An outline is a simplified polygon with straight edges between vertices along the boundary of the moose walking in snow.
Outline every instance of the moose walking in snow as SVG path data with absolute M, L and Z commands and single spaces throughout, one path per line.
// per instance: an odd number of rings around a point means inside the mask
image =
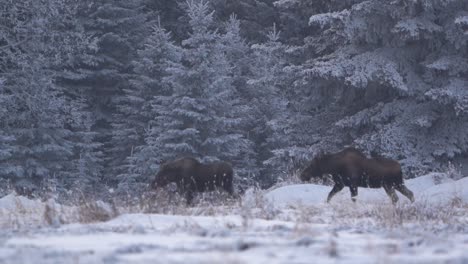
M 331 174 L 334 182 L 334 186 L 328 195 L 327 202 L 331 200 L 334 195 L 340 191 L 346 186 L 350 188 L 351 198 L 354 202 L 358 193 L 358 187 L 377 188 L 383 188 L 394 204 L 398 203 L 398 197 L 395 191 L 396 189 L 414 203 L 414 194 L 404 185 L 401 167 L 397 161 L 381 157 L 367 158 L 363 153 L 356 149 L 352 148 L 347 148 L 340 152 L 332 154 L 325 154 L 316 156 L 310 163 L 306 169 L 304 169 L 299 178 L 303 181 L 308 181 L 312 178 L 316 178 L 323 177 L 324 174 Z
M 228 163 L 220 161 L 214 162 L 207 164 L 200 163 L 197 159 L 189 157 L 184 157 L 168 162 L 162 164 L 151 185 L 153 189 L 165 186 L 172 182 L 176 183 L 178 190 L 185 195 L 188 204 L 192 202 L 194 192 L 199 192 L 212 191 L 219 187 L 223 189 L 232 195 L 233 193 L 233 171 L 232 166 Z

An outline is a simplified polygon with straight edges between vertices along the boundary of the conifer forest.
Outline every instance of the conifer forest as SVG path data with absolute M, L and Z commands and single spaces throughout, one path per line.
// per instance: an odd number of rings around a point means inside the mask
M 0 264 L 83 264 L 306 264 L 310 263 L 357 264 L 468 264 L 468 0 L 0 0 Z
M 177 0 L 0 0 L 0 184 L 3 195 L 12 190 L 37 195 L 50 188 L 65 199 L 75 189 L 85 194 L 108 195 L 110 190 L 118 194 L 132 195 L 146 189 L 162 162 L 184 156 L 191 156 L 205 162 L 221 160 L 230 162 L 234 168 L 236 187 L 242 189 L 255 185 L 265 189 L 296 173 L 316 154 L 336 152 L 348 146 L 358 148 L 368 155 L 379 155 L 400 161 L 406 180 L 430 172 L 446 171 L 449 166 L 466 173 L 468 163 L 468 2 L 464 0 L 416 0 L 412 1 L 362 0 Z

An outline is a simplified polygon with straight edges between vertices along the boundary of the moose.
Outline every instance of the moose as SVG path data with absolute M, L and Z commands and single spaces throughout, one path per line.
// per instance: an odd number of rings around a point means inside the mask
M 382 186 L 394 205 L 398 202 L 398 197 L 395 191 L 396 189 L 405 196 L 412 202 L 415 200 L 412 192 L 404 185 L 401 167 L 397 161 L 382 157 L 376 157 L 368 158 L 359 150 L 349 147 L 337 153 L 329 154 L 322 154 L 315 157 L 299 176 L 302 181 L 308 181 L 312 178 L 321 178 L 325 174 L 331 174 L 333 179 L 334 185 L 327 198 L 329 203 L 333 196 L 340 191 L 346 186 L 350 188 L 351 198 L 355 203 L 358 193 L 358 187 L 375 188 L 381 188 Z
M 203 164 L 196 159 L 191 157 L 183 157 L 175 160 L 163 163 L 151 184 L 151 187 L 155 190 L 170 183 L 176 183 L 179 192 L 184 194 L 188 205 L 192 202 L 194 192 L 199 192 L 212 191 L 219 187 L 223 189 L 231 195 L 233 195 L 233 171 L 232 167 L 228 162 L 218 161 L 207 164 Z

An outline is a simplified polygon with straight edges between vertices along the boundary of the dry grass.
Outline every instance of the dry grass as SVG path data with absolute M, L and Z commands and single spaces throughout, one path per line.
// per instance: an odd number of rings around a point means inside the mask
M 203 193 L 197 193 L 194 198 L 191 204 L 188 206 L 184 197 L 176 192 L 165 189 L 161 189 L 156 192 L 152 191 L 145 192 L 138 196 L 126 197 L 126 199 L 115 199 L 114 203 L 119 214 L 128 213 L 145 213 L 158 214 L 181 215 L 204 215 L 208 216 L 213 215 L 223 215 L 239 211 L 238 210 L 239 199 L 232 197 L 224 191 L 218 191 Z
M 419 229 L 435 231 L 440 228 L 457 228 L 467 224 L 468 204 L 462 203 L 460 197 L 454 197 L 451 203 L 447 204 L 435 204 L 425 200 L 420 200 L 414 203 L 401 202 L 396 205 L 390 203 L 374 204 L 356 204 L 348 203 L 331 205 L 332 216 L 331 220 L 334 225 L 341 226 L 355 226 L 361 228 L 404 228 L 416 227 Z
M 57 227 L 62 224 L 77 223 L 88 223 L 106 221 L 116 216 L 118 211 L 110 204 L 90 199 L 83 199 L 72 206 L 61 205 L 51 198 L 46 201 L 31 200 L 13 193 L 5 199 L 9 199 L 9 208 L 0 208 L 0 226 L 5 229 L 12 230 L 24 230 L 49 226 Z
M 17 196 L 13 192 L 9 197 L 11 204 L 10 203 L 11 208 L 0 208 L 0 228 L 8 230 L 22 230 L 27 228 L 36 227 L 41 227 L 47 225 L 47 223 L 44 223 L 44 206 L 31 206 L 23 202 L 27 200 L 23 197 Z
M 257 218 L 269 220 L 276 219 L 280 213 L 280 212 L 269 200 L 265 199 L 264 195 L 267 191 L 256 188 L 252 188 L 247 190 L 244 196 L 240 202 L 240 212 L 243 217 Z
M 79 222 L 82 223 L 88 223 L 108 221 L 118 215 L 115 205 L 108 204 L 101 201 L 88 200 L 82 202 L 78 208 Z
M 120 209 L 120 213 L 129 213 L 138 212 L 158 214 L 187 214 L 188 210 L 187 209 L 186 203 L 184 198 L 176 193 L 162 189 L 157 192 L 146 192 L 142 194 L 142 195 L 135 199 L 137 203 L 129 204 L 121 204 Z
M 89 223 L 107 221 L 121 214 L 134 213 L 148 213 L 182 215 L 222 215 L 240 212 L 239 199 L 230 197 L 224 192 L 213 192 L 195 196 L 192 206 L 187 206 L 185 199 L 176 193 L 164 190 L 156 192 L 147 192 L 137 196 L 117 196 L 117 198 L 107 203 L 82 194 L 76 196 L 75 201 L 70 201 L 70 205 L 63 205 L 56 202 L 52 197 L 46 201 L 32 200 L 12 193 L 8 199 L 11 199 L 12 208 L 8 209 L 0 208 L 0 227 L 11 230 L 18 230 L 37 227 L 52 226 L 58 226 L 62 224 L 75 223 Z
M 315 223 L 319 222 L 320 216 L 324 213 L 323 210 L 315 205 L 307 205 L 300 203 L 299 203 L 295 206 L 295 210 L 297 211 L 296 217 L 296 221 L 304 223 Z
M 175 215 L 199 215 L 210 216 L 234 214 L 242 216 L 244 228 L 248 227 L 252 219 L 257 218 L 271 220 L 297 221 L 298 229 L 307 228 L 308 224 L 330 224 L 336 227 L 356 227 L 368 229 L 377 228 L 406 228 L 410 225 L 433 230 L 447 226 L 451 228 L 463 228 L 463 225 L 468 226 L 468 205 L 455 195 L 449 204 L 439 205 L 423 200 L 419 200 L 412 204 L 402 200 L 395 206 L 388 202 L 367 204 L 347 202 L 343 203 L 319 204 L 308 205 L 299 203 L 290 208 L 279 209 L 269 202 L 264 196 L 267 191 L 256 188 L 251 188 L 241 197 L 232 198 L 223 191 L 198 194 L 195 198 L 192 206 L 187 206 L 184 198 L 176 193 L 162 189 L 157 192 L 147 192 L 137 196 L 119 196 L 108 204 L 83 195 L 71 206 L 60 205 L 52 199 L 42 202 L 36 201 L 38 206 L 26 208 L 20 198 L 15 198 L 16 206 L 11 212 L 0 212 L 3 216 L 0 220 L 0 226 L 4 228 L 15 229 L 46 226 L 54 226 L 73 222 L 88 223 L 106 221 L 121 214 L 136 213 L 170 214 Z M 288 181 L 284 181 L 273 187 L 295 183 L 299 183 L 297 175 L 292 175 Z
M 274 186 L 274 188 L 278 188 L 284 186 L 296 184 L 301 184 L 302 182 L 300 179 L 300 171 L 295 171 L 284 175 L 283 177 L 279 178 L 277 182 Z

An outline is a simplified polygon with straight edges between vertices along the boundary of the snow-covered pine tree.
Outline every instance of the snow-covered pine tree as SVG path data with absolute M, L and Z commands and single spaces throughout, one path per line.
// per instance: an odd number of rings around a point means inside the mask
M 113 137 L 115 142 L 120 142 L 121 151 L 123 155 L 117 166 L 116 170 L 119 183 L 119 188 L 121 191 L 128 190 L 135 188 L 135 184 L 144 183 L 148 180 L 145 176 L 152 175 L 160 162 L 161 154 L 155 154 L 160 151 L 146 139 L 147 135 L 152 127 L 156 126 L 154 119 L 163 114 L 153 110 L 153 106 L 158 107 L 159 103 L 158 98 L 171 95 L 171 88 L 161 80 L 168 75 L 167 68 L 171 67 L 175 64 L 180 63 L 182 53 L 181 49 L 174 44 L 171 39 L 171 34 L 163 29 L 158 21 L 153 28 L 152 34 L 145 40 L 143 49 L 139 50 L 137 59 L 133 62 L 135 74 L 131 81 L 131 85 L 128 89 L 124 89 L 124 95 L 118 106 L 121 117 L 114 127 Z
M 3 87 L 3 81 L 4 80 L 0 79 L 0 105 L 3 105 L 0 109 L 0 164 L 7 163 L 13 156 L 15 152 L 15 137 L 8 131 L 6 131 L 5 126 L 3 120 L 6 120 L 10 107 L 6 107 L 10 101 L 10 97 L 4 93 L 5 89 Z M 6 166 L 4 165 L 0 167 L 0 172 L 2 176 L 0 179 L 0 183 L 2 187 L 0 189 L 0 195 L 5 195 L 9 191 L 11 178 L 14 174 L 10 173 L 16 168 L 13 166 Z M 7 177 L 8 174 L 11 177 Z
M 316 53 L 322 56 L 312 60 L 302 69 L 304 81 L 313 85 L 312 93 L 316 94 L 320 92 L 330 103 L 324 111 L 338 103 L 347 111 L 338 122 L 327 124 L 331 128 L 341 130 L 336 132 L 338 137 L 343 134 L 344 142 L 338 144 L 348 143 L 356 145 L 368 151 L 374 151 L 383 155 L 399 159 L 403 164 L 406 171 L 418 172 L 441 168 L 449 160 L 462 160 L 468 149 L 468 143 L 466 133 L 467 116 L 463 109 L 466 101 L 466 67 L 466 45 L 467 37 L 459 21 L 467 13 L 468 5 L 467 1 L 418 1 L 414 2 L 373 0 L 360 2 L 340 11 L 313 15 L 310 19 L 309 24 L 318 30 L 317 34 L 308 38 L 308 45 L 316 46 Z M 330 42 L 324 44 L 320 36 L 322 32 L 329 35 Z
M 70 34 L 64 31 L 68 25 L 70 16 L 74 11 L 73 3 L 65 1 L 9 1 L 8 5 L 2 5 L 0 23 L 5 26 L 0 27 L 0 51 L 2 59 L 0 63 L 0 78 L 3 82 L 0 86 L 0 97 L 2 102 L 0 128 L 3 144 L 7 146 L 3 153 L 0 165 L 0 175 L 4 178 L 8 178 L 18 190 L 36 190 L 40 188 L 39 184 L 45 180 L 53 178 L 62 188 L 66 177 L 73 172 L 73 162 L 76 144 L 73 140 L 74 132 L 70 127 L 70 109 L 66 92 L 57 83 L 57 79 L 60 74 L 61 66 L 66 65 L 69 52 L 75 47 Z
M 264 43 L 251 45 L 253 56 L 251 68 L 252 74 L 247 83 L 249 100 L 249 104 L 254 106 L 254 126 L 251 132 L 256 144 L 256 150 L 262 163 L 263 170 L 260 182 L 267 185 L 274 183 L 278 178 L 290 172 L 292 164 L 292 158 L 298 153 L 291 153 L 298 151 L 295 147 L 296 140 L 293 126 L 297 118 L 288 106 L 290 103 L 290 90 L 293 83 L 293 76 L 287 70 L 290 63 L 288 51 L 289 47 L 281 43 L 280 38 L 280 33 L 276 28 L 276 24 L 267 35 L 268 40 Z
M 187 11 L 191 29 L 190 37 L 182 42 L 183 46 L 182 62 L 174 63 L 167 69 L 168 75 L 162 80 L 171 90 L 171 94 L 155 96 L 152 104 L 154 121 L 149 129 L 146 139 L 146 146 L 139 151 L 153 156 L 155 160 L 162 160 L 171 159 L 182 156 L 193 156 L 208 161 L 220 159 L 233 162 L 237 170 L 242 173 L 245 168 L 244 164 L 249 164 L 252 151 L 252 142 L 245 138 L 242 132 L 248 107 L 243 104 L 233 84 L 232 69 L 224 52 L 225 48 L 221 41 L 221 37 L 213 24 L 213 13 L 209 11 L 208 3 L 201 1 L 189 1 Z
M 121 161 L 125 158 L 127 153 L 123 151 L 126 147 L 126 142 L 114 141 L 111 134 L 116 131 L 113 126 L 122 122 L 120 114 L 116 114 L 116 107 L 120 102 L 124 89 L 128 89 L 130 85 L 129 81 L 133 70 L 132 62 L 141 46 L 144 39 L 151 31 L 148 23 L 150 10 L 145 10 L 145 0 L 130 1 L 118 0 L 105 0 L 103 1 L 82 1 L 79 20 L 88 34 L 94 37 L 93 48 L 95 52 L 87 53 L 79 66 L 74 69 L 76 73 L 75 85 L 78 89 L 82 90 L 88 105 L 92 106 L 94 124 L 91 129 L 97 136 L 94 141 L 101 145 L 100 151 L 105 155 L 104 168 L 104 181 L 110 185 L 116 184 L 118 171 Z
M 215 20 L 218 22 L 227 21 L 232 14 L 236 14 L 239 23 L 241 36 L 250 42 L 257 43 L 264 41 L 266 41 L 266 37 L 264 33 L 265 29 L 271 27 L 271 25 L 279 22 L 279 16 L 273 4 L 274 0 L 239 0 L 235 1 L 225 0 L 209 0 L 211 6 L 215 12 Z
M 52 14 L 57 14 L 53 23 L 56 30 L 47 32 L 55 42 L 48 47 L 54 51 L 48 54 L 56 60 L 53 66 L 54 75 L 54 83 L 63 94 L 66 102 L 66 127 L 71 131 L 70 140 L 73 145 L 73 154 L 71 162 L 61 173 L 63 177 L 59 180 L 55 180 L 56 188 L 62 190 L 76 190 L 75 195 L 88 195 L 96 192 L 102 182 L 103 165 L 104 155 L 100 150 L 103 145 L 96 140 L 98 136 L 97 131 L 92 131 L 96 121 L 92 112 L 93 108 L 89 98 L 88 88 L 82 81 L 90 74 L 88 70 L 84 69 L 85 65 L 94 65 L 97 61 L 94 55 L 97 49 L 95 36 L 86 30 L 82 18 L 90 6 L 86 1 L 56 1 L 63 5 L 61 9 Z
M 101 150 L 102 144 L 97 141 L 98 133 L 92 130 L 95 121 L 91 112 L 89 103 L 85 99 L 85 97 L 82 93 L 80 96 L 68 98 L 67 102 L 70 112 L 68 122 L 73 134 L 71 138 L 74 144 L 74 153 L 72 170 L 62 182 L 66 184 L 64 187 L 68 190 L 75 190 L 79 192 L 73 195 L 85 195 L 96 194 L 96 190 L 102 187 L 106 187 L 102 179 L 104 169 L 103 166 L 104 155 Z M 64 85 L 65 89 L 71 87 Z M 77 196 L 72 197 L 76 198 Z
M 188 37 L 188 19 L 185 15 L 185 0 L 144 0 L 144 10 L 149 12 L 156 18 L 160 21 L 161 26 L 171 33 L 171 37 L 176 43 L 180 43 L 181 40 Z
M 252 62 L 252 58 L 249 46 L 241 36 L 240 21 L 235 14 L 232 14 L 227 22 L 225 22 L 223 28 L 218 29 L 223 32 L 220 36 L 218 46 L 224 53 L 229 63 L 231 70 L 231 75 L 233 79 L 233 84 L 240 95 L 247 97 L 246 81 L 250 74 L 250 69 Z
M 253 65 L 253 57 L 249 46 L 241 35 L 241 23 L 236 14 L 231 14 L 228 21 L 225 22 L 223 28 L 218 30 L 223 31 L 216 47 L 224 54 L 228 64 L 231 83 L 234 89 L 234 93 L 237 98 L 237 103 L 240 111 L 237 115 L 241 116 L 243 120 L 237 127 L 238 131 L 247 139 L 253 143 L 252 148 L 247 152 L 240 155 L 232 161 L 238 165 L 237 172 L 243 178 L 236 178 L 236 181 L 239 180 L 239 184 L 244 185 L 257 179 L 260 174 L 262 164 L 255 146 L 255 136 L 252 132 L 257 125 L 256 120 L 254 106 L 250 104 L 251 100 L 247 81 L 251 74 L 251 68 Z

